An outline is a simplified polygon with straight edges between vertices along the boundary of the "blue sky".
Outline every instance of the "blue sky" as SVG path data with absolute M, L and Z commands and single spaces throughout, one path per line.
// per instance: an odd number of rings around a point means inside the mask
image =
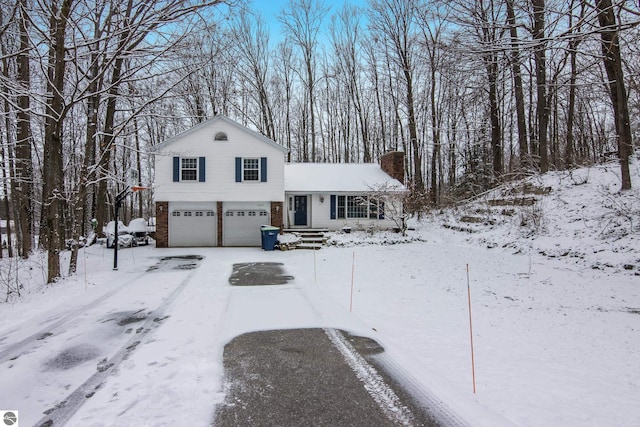
M 289 0 L 252 0 L 249 5 L 250 9 L 263 17 L 271 30 L 272 38 L 272 42 L 277 42 L 280 37 L 280 28 L 281 26 L 277 19 L 280 12 L 289 2 Z M 323 31 L 327 30 L 330 20 L 330 16 L 341 8 L 346 3 L 357 5 L 364 7 L 367 3 L 367 0 L 322 0 L 323 3 L 331 8 L 326 18 L 325 27 Z

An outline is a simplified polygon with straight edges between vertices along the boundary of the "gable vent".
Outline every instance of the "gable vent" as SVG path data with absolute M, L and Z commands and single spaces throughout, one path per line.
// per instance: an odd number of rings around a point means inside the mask
M 223 132 L 219 132 L 215 134 L 214 139 L 216 141 L 227 141 L 228 139 L 227 134 Z

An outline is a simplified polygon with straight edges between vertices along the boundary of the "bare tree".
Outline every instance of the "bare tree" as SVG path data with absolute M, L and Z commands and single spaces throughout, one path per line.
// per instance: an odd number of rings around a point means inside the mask
M 514 94 L 516 109 L 516 116 L 518 135 L 518 139 L 520 162 L 520 168 L 525 169 L 530 166 L 525 109 L 525 104 L 520 59 L 520 41 L 518 38 L 517 24 L 513 4 L 515 0 L 506 0 L 507 20 L 509 27 L 511 42 L 511 64 L 514 86 Z
M 569 97 L 568 101 L 567 112 L 566 141 L 564 157 L 564 167 L 571 168 L 574 164 L 574 128 L 575 116 L 576 94 L 577 89 L 576 85 L 578 72 L 577 63 L 578 46 L 582 40 L 580 33 L 581 24 L 584 18 L 585 8 L 584 2 L 581 2 L 580 12 L 577 18 L 577 28 L 574 28 L 574 16 L 573 11 L 575 7 L 576 0 L 571 0 L 568 16 L 569 19 L 568 24 L 570 34 L 578 33 L 576 35 L 569 38 L 569 45 L 568 47 L 570 59 Z
M 66 34 L 69 23 L 69 18 L 72 12 L 73 0 L 62 0 L 61 4 L 55 3 L 51 4 L 51 13 L 49 19 L 50 42 L 48 56 L 46 90 L 47 95 L 44 146 L 44 155 L 45 161 L 43 171 L 43 211 L 41 229 L 41 237 L 48 250 L 48 270 L 47 283 L 53 283 L 60 275 L 60 263 L 59 252 L 63 248 L 62 221 L 62 205 L 64 181 L 63 176 L 63 131 L 64 121 L 67 110 L 64 103 L 64 90 L 66 67 L 65 55 L 66 51 L 65 46 Z
M 316 161 L 316 146 L 315 87 L 317 82 L 316 75 L 316 49 L 318 45 L 318 36 L 321 25 L 329 9 L 319 0 L 290 0 L 286 8 L 280 15 L 280 21 L 284 26 L 288 36 L 291 40 L 300 50 L 303 58 L 304 74 L 304 79 L 309 116 L 310 133 L 310 154 L 306 140 L 303 146 L 303 162 Z
M 534 56 L 537 94 L 536 101 L 536 113 L 538 125 L 537 132 L 537 147 L 539 151 L 540 161 L 540 171 L 543 173 L 549 171 L 548 144 L 548 124 L 549 116 L 547 92 L 546 69 L 546 47 L 545 22 L 545 0 L 532 0 L 533 31 L 534 47 Z
M 355 117 L 359 130 L 359 135 L 362 148 L 362 158 L 364 162 L 371 162 L 373 157 L 369 132 L 369 119 L 363 99 L 361 78 L 362 74 L 362 62 L 358 54 L 361 42 L 361 25 L 358 18 L 359 8 L 346 4 L 333 19 L 332 30 L 332 39 L 335 56 L 336 68 L 340 71 L 340 75 L 343 79 L 349 98 L 349 103 L 355 110 Z
M 369 19 L 371 27 L 378 36 L 378 40 L 384 45 L 386 51 L 397 65 L 403 78 L 409 140 L 413 159 L 413 188 L 419 193 L 423 193 L 425 188 L 422 171 L 422 159 L 418 134 L 416 118 L 414 85 L 415 67 L 414 59 L 416 46 L 414 34 L 416 2 L 409 0 L 372 0 Z
M 202 2 L 167 1 L 159 5 L 150 2 L 118 4 L 111 2 L 86 3 L 80 0 L 59 0 L 51 4 L 36 3 L 28 9 L 25 0 L 20 1 L 16 10 L 21 44 L 15 55 L 19 70 L 15 79 L 5 78 L 16 98 L 16 175 L 11 185 L 27 185 L 34 180 L 28 177 L 32 154 L 27 149 L 42 147 L 42 152 L 34 155 L 42 166 L 42 205 L 40 242 L 48 251 L 48 283 L 54 282 L 60 275 L 59 253 L 68 237 L 76 241 L 86 222 L 87 198 L 94 194 L 98 214 L 105 212 L 107 188 L 106 181 L 114 176 L 108 172 L 115 169 L 110 157 L 120 133 L 128 131 L 128 124 L 145 106 L 163 95 L 155 94 L 127 117 L 117 110 L 122 83 L 138 79 L 143 72 L 148 75 L 154 61 L 161 62 L 160 58 L 183 37 L 184 25 L 194 13 L 221 2 L 217 0 Z M 30 124 L 36 114 L 42 117 L 44 136 L 37 137 L 30 133 Z M 25 186 L 12 188 L 12 194 L 31 197 L 34 192 Z M 29 77 L 29 65 L 40 62 L 43 68 L 36 68 L 37 78 Z M 34 215 L 28 208 L 15 209 L 21 218 Z M 70 268 L 73 273 L 78 248 L 74 246 Z M 77 135 L 85 135 L 85 144 L 78 144 Z M 45 52 L 43 46 L 48 48 L 44 60 L 35 56 Z M 160 38 L 158 30 L 163 26 L 168 30 Z M 12 101 L 11 96 L 2 93 L 3 100 Z M 102 144 L 99 151 L 94 150 L 98 140 Z M 34 86 L 33 81 L 42 82 L 44 87 Z M 87 190 L 97 182 L 96 191 Z M 28 249 L 23 249 L 23 256 L 28 256 Z M 21 168 L 19 161 L 27 165 Z
M 250 96 L 255 99 L 260 111 L 259 121 L 249 117 L 263 134 L 272 140 L 276 140 L 274 121 L 268 86 L 270 69 L 269 34 L 264 19 L 241 10 L 233 24 L 233 38 L 236 42 L 235 47 L 239 60 L 236 64 L 236 71 L 251 88 Z
M 30 91 L 31 87 L 29 55 L 30 51 L 29 40 L 29 23 L 27 15 L 27 0 L 19 0 L 6 16 L 0 11 L 0 50 L 2 58 L 2 87 L 7 151 L 4 160 L 9 170 L 3 172 L 7 178 L 5 196 L 8 203 L 10 194 L 13 202 L 19 254 L 26 259 L 32 250 L 33 192 L 32 140 L 30 114 Z M 15 138 L 12 131 L 13 126 L 11 120 L 12 112 L 15 112 L 16 126 Z M 6 37 L 7 32 L 18 35 L 16 45 L 13 38 Z M 15 64 L 15 80 L 12 74 L 12 64 Z M 9 239 L 9 251 L 13 250 Z
M 2 115 L 4 119 L 4 131 L 0 137 L 2 144 L 2 161 L 0 165 L 2 168 L 2 184 L 5 214 L 8 254 L 12 258 L 11 223 L 12 219 L 11 210 L 10 195 L 16 194 L 12 191 L 8 191 L 11 184 L 15 189 L 15 181 L 12 176 L 15 169 L 15 155 L 8 154 L 12 151 L 13 141 L 11 111 L 12 111 L 9 92 L 10 90 L 8 83 L 11 79 L 11 64 L 9 51 L 15 48 L 8 40 L 5 35 L 8 31 L 12 31 L 15 27 L 14 20 L 19 5 L 16 4 L 6 19 L 2 10 L 0 10 L 0 53 L 2 68 L 2 80 L 0 86 L 1 92 L 7 94 L 3 97 L 2 108 Z M 0 248 L 0 258 L 3 258 L 3 252 L 4 240 Z
M 285 108 L 281 107 L 279 120 L 276 120 L 274 124 L 277 128 L 279 122 L 283 123 L 284 128 L 280 130 L 280 134 L 284 134 L 283 138 L 278 138 L 279 141 L 283 141 L 288 149 L 287 156 L 287 162 L 292 162 L 292 147 L 293 133 L 291 121 L 292 117 L 291 107 L 292 108 L 294 84 L 294 62 L 291 48 L 285 43 L 279 43 L 276 52 L 276 81 L 279 89 L 277 93 L 280 97 L 280 102 L 277 103 Z
M 426 8 L 418 12 L 423 41 L 422 45 L 427 53 L 427 60 L 429 71 L 429 99 L 430 123 L 433 145 L 433 149 L 431 161 L 431 184 L 429 195 L 433 205 L 438 205 L 441 188 L 440 184 L 442 179 L 442 160 L 441 155 L 443 112 L 439 98 L 444 96 L 445 88 L 439 85 L 440 77 L 444 70 L 443 51 L 443 39 L 446 26 L 446 11 L 438 10 L 430 11 Z
M 373 210 L 378 213 L 378 219 L 382 218 L 393 221 L 396 229 L 402 233 L 402 236 L 406 236 L 408 228 L 408 221 L 416 215 L 406 206 L 411 203 L 412 195 L 407 190 L 400 188 L 388 183 L 376 185 L 370 188 L 369 193 L 361 202 L 373 205 Z
M 629 111 L 627 101 L 627 97 L 620 46 L 620 42 L 618 34 L 619 29 L 616 19 L 616 12 L 610 0 L 596 0 L 595 4 L 598 15 L 598 19 L 600 27 L 601 43 L 604 65 L 608 79 L 609 92 L 614 112 L 614 118 L 618 140 L 618 154 L 621 166 L 622 190 L 630 190 L 632 185 L 629 167 L 629 158 L 632 153 L 632 140 Z

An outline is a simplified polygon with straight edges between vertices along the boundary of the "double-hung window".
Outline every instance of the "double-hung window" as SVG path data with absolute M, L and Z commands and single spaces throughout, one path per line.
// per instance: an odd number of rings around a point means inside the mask
M 173 182 L 205 182 L 206 161 L 205 157 L 179 157 L 175 156 L 173 159 Z
M 245 158 L 239 157 L 235 157 L 235 182 L 250 182 L 254 183 L 259 182 L 267 182 L 267 157 L 249 157 Z
M 198 171 L 198 158 L 181 158 L 181 181 L 197 181 Z
M 243 181 L 259 181 L 260 177 L 260 158 L 243 158 Z

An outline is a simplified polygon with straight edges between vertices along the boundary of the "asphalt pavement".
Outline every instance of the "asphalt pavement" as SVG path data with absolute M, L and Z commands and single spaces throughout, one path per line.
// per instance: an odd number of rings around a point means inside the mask
M 377 342 L 369 338 L 353 336 L 344 331 L 330 328 L 309 328 L 252 332 L 236 337 L 225 346 L 224 353 L 225 385 L 226 399 L 216 410 L 214 425 L 222 427 L 240 426 L 441 426 L 429 413 L 429 409 L 417 396 L 413 396 L 387 371 L 375 359 L 385 351 Z M 229 282 L 235 286 L 258 286 L 281 285 L 292 278 L 284 273 L 283 264 L 257 263 L 235 264 Z

